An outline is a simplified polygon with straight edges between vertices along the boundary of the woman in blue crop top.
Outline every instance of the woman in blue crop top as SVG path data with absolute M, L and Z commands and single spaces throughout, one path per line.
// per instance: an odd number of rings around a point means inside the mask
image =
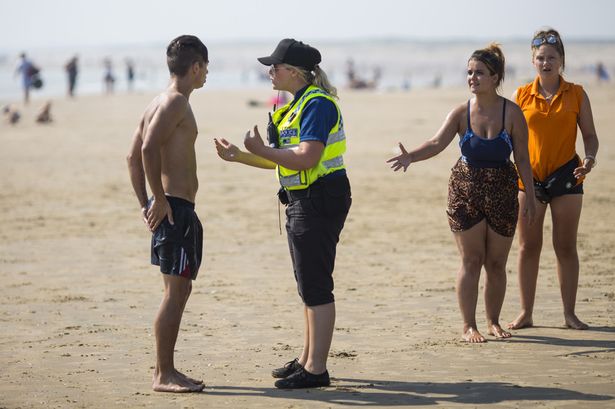
M 463 321 L 462 340 L 473 343 L 485 342 L 485 337 L 478 331 L 475 316 L 481 268 L 485 268 L 486 276 L 484 293 L 488 333 L 498 338 L 506 338 L 512 336 L 498 323 L 506 287 L 506 264 L 514 234 L 518 215 L 517 184 L 518 173 L 524 183 L 531 191 L 533 187 L 527 144 L 527 126 L 520 107 L 496 93 L 504 77 L 504 57 L 498 44 L 492 44 L 486 48 L 475 51 L 468 61 L 467 72 L 468 85 L 473 97 L 452 110 L 435 136 L 410 152 L 400 143 L 401 154 L 388 160 L 393 171 L 406 170 L 411 163 L 428 159 L 443 151 L 458 133 L 460 137 L 459 143 L 462 155 L 453 168 L 449 183 L 447 215 L 461 258 L 461 266 L 457 276 L 457 295 Z M 533 222 L 535 210 L 534 200 L 528 200 L 522 213 L 528 224 Z M 512 152 L 517 168 L 508 159 Z M 533 198 L 533 191 L 527 195 Z

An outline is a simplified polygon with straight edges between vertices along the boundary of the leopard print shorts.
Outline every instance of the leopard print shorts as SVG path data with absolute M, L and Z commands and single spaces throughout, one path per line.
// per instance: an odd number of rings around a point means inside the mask
M 518 215 L 518 175 L 514 165 L 510 162 L 502 168 L 480 168 L 472 167 L 460 158 L 452 169 L 452 173 L 449 180 L 447 213 L 450 227 L 453 232 L 459 232 L 467 230 L 486 218 L 488 225 L 497 233 L 503 236 L 510 237 L 514 236 Z

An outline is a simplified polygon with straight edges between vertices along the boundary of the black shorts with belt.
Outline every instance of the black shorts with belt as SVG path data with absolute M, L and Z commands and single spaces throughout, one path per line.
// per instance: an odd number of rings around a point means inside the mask
M 282 199 L 287 199 L 286 214 L 287 218 L 286 227 L 289 246 L 294 272 L 299 294 L 306 306 L 316 306 L 334 302 L 333 290 L 334 284 L 332 275 L 334 268 L 337 244 L 352 202 L 350 186 L 348 177 L 344 174 L 340 176 L 321 178 L 306 189 L 281 192 Z

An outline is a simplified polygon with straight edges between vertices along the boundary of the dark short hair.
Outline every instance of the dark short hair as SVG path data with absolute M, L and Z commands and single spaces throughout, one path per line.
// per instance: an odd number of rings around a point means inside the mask
M 181 35 L 170 42 L 167 48 L 167 63 L 170 74 L 182 77 L 187 73 L 190 67 L 196 62 L 203 64 L 208 62 L 208 51 L 206 46 L 202 43 L 200 39 L 192 35 Z
M 505 58 L 501 49 L 497 43 L 491 43 L 488 47 L 475 51 L 468 60 L 475 60 L 483 62 L 489 71 L 491 75 L 498 74 L 498 80 L 496 88 L 499 88 L 505 76 Z

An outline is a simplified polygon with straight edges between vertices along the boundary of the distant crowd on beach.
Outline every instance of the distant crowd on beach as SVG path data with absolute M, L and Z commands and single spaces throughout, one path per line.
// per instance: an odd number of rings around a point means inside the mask
M 436 70 L 432 72 L 419 72 L 415 69 L 404 69 L 400 72 L 393 73 L 389 67 L 378 64 L 357 56 L 347 58 L 344 64 L 337 67 L 337 77 L 343 77 L 346 89 L 373 91 L 394 90 L 409 91 L 414 89 L 427 87 L 436 89 L 451 83 L 450 75 Z M 79 56 L 75 54 L 67 59 L 61 68 L 64 72 L 66 94 L 67 98 L 75 98 L 79 91 L 80 82 L 87 92 L 92 92 L 92 79 L 98 77 L 101 85 L 100 92 L 106 95 L 114 94 L 120 85 L 128 92 L 134 92 L 137 76 L 135 59 L 128 57 L 119 60 L 104 56 L 98 57 L 97 69 L 101 74 L 92 75 L 92 68 L 84 68 Z M 59 90 L 58 79 L 53 81 L 48 77 L 57 78 L 57 72 L 52 75 L 48 75 L 52 69 L 36 62 L 29 54 L 22 52 L 16 65 L 14 78 L 22 80 L 20 86 L 23 97 L 23 105 L 28 105 L 30 101 L 30 94 L 36 94 L 39 90 L 51 87 Z M 3 116 L 3 123 L 16 124 L 25 118 L 17 100 L 0 105 Z M 597 83 L 605 83 L 610 81 L 609 67 L 602 62 L 598 61 L 583 68 L 584 73 L 592 72 Z M 48 100 L 41 103 L 40 110 L 44 115 L 36 117 L 37 122 L 48 123 L 51 119 L 50 112 L 52 101 Z M 280 97 L 282 102 L 287 96 L 272 95 L 267 101 L 248 101 L 249 105 L 258 106 L 262 105 L 273 106 Z M 149 75 L 150 67 L 145 70 L 141 61 L 139 78 L 149 78 L 150 82 L 156 78 L 158 74 L 155 70 Z M 241 84 L 248 84 L 252 74 L 244 70 L 241 75 Z M 515 78 L 515 67 L 510 64 L 507 68 L 507 77 Z M 268 81 L 268 75 L 259 72 L 258 81 Z M 124 74 L 118 75 L 118 65 L 123 66 Z
M 14 76 L 20 78 L 23 98 L 23 105 L 27 107 L 30 103 L 30 94 L 45 87 L 44 73 L 42 67 L 40 66 L 24 52 L 22 52 L 15 67 Z M 75 98 L 77 93 L 77 87 L 80 69 L 79 64 L 79 55 L 74 55 L 67 60 L 63 67 L 66 74 L 66 94 L 68 98 Z M 116 76 L 111 58 L 106 57 L 102 60 L 103 72 L 102 82 L 103 84 L 103 92 L 108 95 L 113 94 L 115 90 Z M 2 113 L 4 121 L 9 124 L 14 125 L 18 123 L 22 118 L 22 114 L 15 104 L 7 104 L 2 107 Z M 52 122 L 51 110 L 52 104 L 52 100 L 47 100 L 40 107 L 35 116 L 36 123 L 48 123 Z M 130 92 L 134 91 L 135 73 L 135 64 L 132 59 L 126 58 L 125 63 L 127 87 L 127 91 Z

